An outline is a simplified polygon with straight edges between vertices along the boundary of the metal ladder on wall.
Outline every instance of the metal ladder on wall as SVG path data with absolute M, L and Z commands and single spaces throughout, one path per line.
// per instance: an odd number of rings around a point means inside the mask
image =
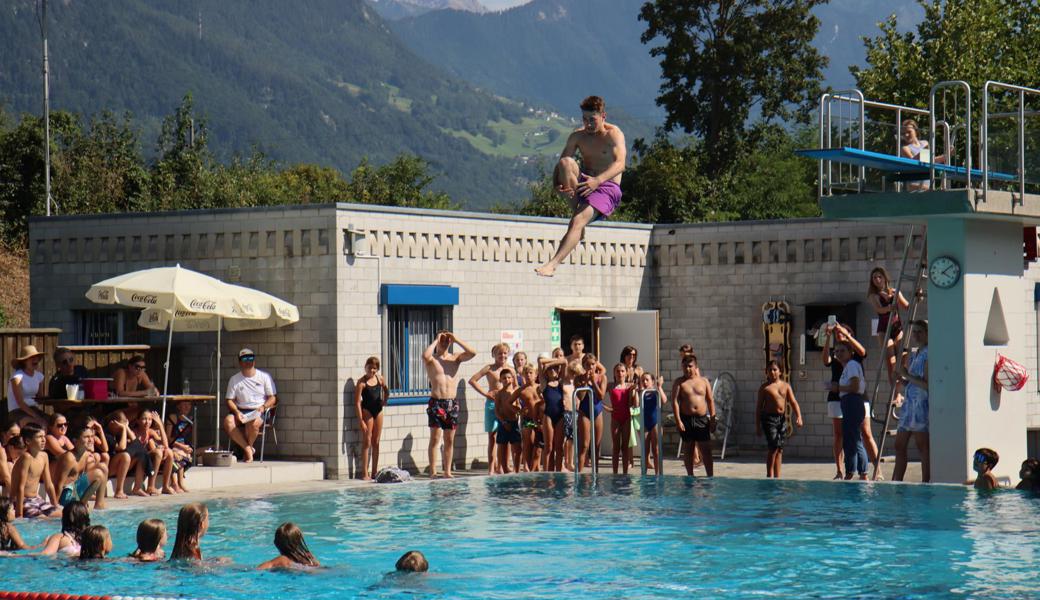
M 899 275 L 895 285 L 897 297 L 892 301 L 898 315 L 898 295 L 902 292 L 903 282 L 911 282 L 913 285 L 905 320 L 900 319 L 904 329 L 904 334 L 899 346 L 894 349 L 896 360 L 900 360 L 904 352 L 909 350 L 912 342 L 910 324 L 916 319 L 918 310 L 925 295 L 928 270 L 924 249 L 916 262 L 914 274 L 908 274 L 907 269 L 914 243 L 914 237 L 920 227 L 912 224 L 906 237 Z M 887 352 L 881 348 L 873 393 L 871 397 L 871 406 L 870 417 L 872 421 L 883 424 L 881 435 L 877 448 L 877 454 L 873 466 L 872 478 L 876 479 L 880 473 L 880 463 L 893 461 L 894 457 L 884 455 L 885 445 L 889 438 L 895 435 L 894 422 L 898 420 L 896 402 L 897 385 L 891 385 L 884 419 L 875 416 L 874 403 L 878 397 L 882 382 L 882 377 L 886 374 Z M 891 335 L 894 319 L 889 317 L 883 340 L 888 340 Z

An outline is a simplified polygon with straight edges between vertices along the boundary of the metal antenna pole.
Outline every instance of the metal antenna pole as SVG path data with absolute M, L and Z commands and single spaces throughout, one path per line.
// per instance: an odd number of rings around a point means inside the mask
M 51 207 L 52 203 L 50 165 L 50 135 L 49 112 L 49 75 L 47 29 L 47 0 L 42 0 L 41 19 L 40 23 L 42 39 L 44 99 L 45 145 L 45 183 L 46 205 L 46 215 L 51 217 Z

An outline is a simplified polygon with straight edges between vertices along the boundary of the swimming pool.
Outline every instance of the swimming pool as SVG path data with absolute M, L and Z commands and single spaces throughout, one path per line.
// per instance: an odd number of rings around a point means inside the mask
M 229 556 L 237 566 L 187 566 L 80 563 L 38 558 L 3 559 L 0 588 L 85 594 L 162 595 L 212 599 L 393 597 L 492 598 L 566 598 L 787 597 L 988 598 L 1035 597 L 1040 593 L 1040 501 L 1012 491 L 988 495 L 957 487 L 742 480 L 600 476 L 594 486 L 588 478 L 575 487 L 574 476 L 540 474 L 347 489 L 332 492 L 210 502 L 211 527 L 202 544 L 206 557 Z M 274 529 L 286 519 L 300 524 L 314 553 L 328 568 L 313 574 L 250 571 L 251 567 L 277 554 L 271 541 Z M 95 521 L 113 529 L 117 556 L 131 552 L 137 522 L 147 516 L 161 516 L 170 528 L 171 550 L 176 510 L 117 510 L 95 514 Z M 431 563 L 430 575 L 383 579 L 401 553 L 410 549 L 422 549 Z M 54 523 L 20 525 L 30 544 L 59 527 Z

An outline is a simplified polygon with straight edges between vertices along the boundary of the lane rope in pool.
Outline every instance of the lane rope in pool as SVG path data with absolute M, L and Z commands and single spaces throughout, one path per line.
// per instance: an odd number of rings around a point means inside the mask
M 58 593 L 30 592 L 0 591 L 0 600 L 190 600 L 184 598 L 141 596 L 79 595 Z

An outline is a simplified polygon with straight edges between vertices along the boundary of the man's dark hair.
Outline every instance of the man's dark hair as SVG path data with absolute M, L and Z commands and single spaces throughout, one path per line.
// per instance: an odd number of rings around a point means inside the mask
M 25 424 L 21 429 L 21 437 L 26 441 L 33 439 L 38 433 L 43 432 L 43 428 L 34 422 L 30 422 Z
M 698 360 L 695 354 L 690 353 L 683 356 L 682 361 L 682 365 L 684 368 L 687 364 L 691 363 L 698 367 Z
M 580 341 L 584 344 L 584 339 L 582 335 L 580 334 L 575 334 L 570 337 L 569 342 L 569 343 L 573 343 L 576 341 Z
M 984 462 L 989 469 L 993 469 L 998 464 L 999 456 L 997 452 L 989 448 L 980 448 L 976 451 L 976 455 L 980 455 L 984 458 Z
M 592 95 L 585 98 L 580 104 L 581 110 L 590 112 L 603 113 L 605 109 L 605 103 L 602 97 Z

